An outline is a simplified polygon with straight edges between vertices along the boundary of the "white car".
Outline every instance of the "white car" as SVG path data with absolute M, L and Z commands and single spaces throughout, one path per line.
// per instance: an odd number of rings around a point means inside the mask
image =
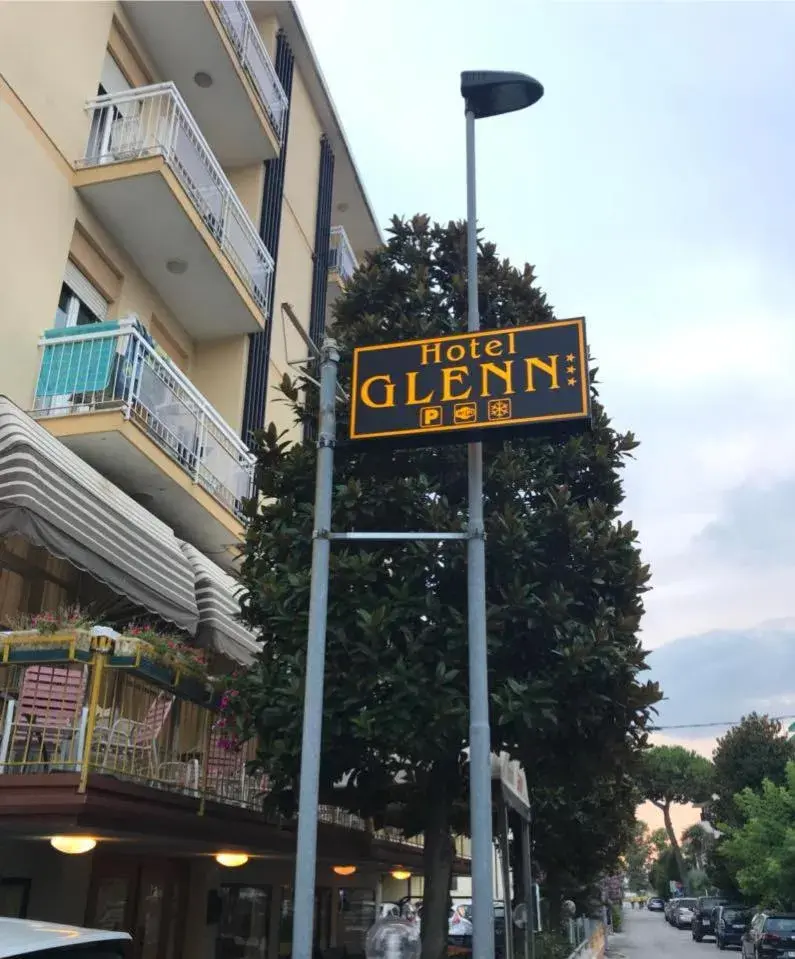
M 58 950 L 64 950 L 64 959 L 123 959 L 131 937 L 126 933 L 82 928 L 47 922 L 0 917 L 0 959 L 16 959 L 20 957 L 35 957 L 40 953 L 47 952 L 47 959 L 58 954 Z

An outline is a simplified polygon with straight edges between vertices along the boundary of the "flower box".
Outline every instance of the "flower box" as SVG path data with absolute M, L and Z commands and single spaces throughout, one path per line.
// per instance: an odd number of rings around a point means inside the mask
M 7 634 L 3 637 L 3 642 L 7 649 L 6 659 L 7 663 L 36 663 L 89 662 L 92 654 L 92 637 L 86 630 L 67 630 L 44 634 L 38 631 L 25 630 L 17 633 Z

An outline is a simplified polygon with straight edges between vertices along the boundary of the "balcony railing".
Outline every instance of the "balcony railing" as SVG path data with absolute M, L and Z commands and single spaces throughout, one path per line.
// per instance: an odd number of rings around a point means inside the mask
M 207 680 L 167 660 L 148 644 L 131 637 L 106 638 L 75 630 L 46 636 L 35 633 L 3 635 L 0 671 L 0 774 L 80 773 L 83 789 L 90 774 L 105 775 L 196 798 L 255 808 L 260 807 L 268 787 L 265 776 L 248 774 L 246 762 L 254 756 L 254 742 L 238 747 L 231 744 L 212 702 Z
M 197 812 L 204 811 L 207 801 L 260 810 L 269 787 L 266 775 L 249 772 L 248 764 L 256 755 L 255 741 L 237 745 L 214 703 L 206 678 L 170 659 L 147 642 L 130 636 L 95 636 L 81 629 L 68 629 L 46 636 L 34 631 L 0 634 L 0 786 L 9 775 L 79 773 L 82 789 L 90 788 L 89 775 L 106 776 L 197 799 Z M 368 830 L 365 820 L 337 807 L 320 806 L 318 820 L 361 832 Z M 390 842 L 407 842 L 396 834 L 389 834 Z M 412 846 L 422 845 L 421 836 L 409 841 Z
M 233 513 L 242 517 L 243 501 L 252 495 L 255 456 L 187 377 L 157 346 L 135 319 L 48 330 L 40 342 L 42 352 L 32 414 L 39 417 L 89 414 L 97 411 L 120 410 L 186 470 L 193 480 Z
M 263 313 L 267 312 L 274 269 L 272 258 L 259 236 L 176 87 L 173 83 L 164 83 L 98 97 L 86 104 L 93 117 L 86 156 L 80 162 L 80 167 L 91 167 L 151 156 L 162 156 L 179 181 L 206 225 Z
M 226 32 L 236 51 L 241 63 L 251 80 L 260 101 L 269 116 L 280 143 L 283 143 L 288 107 L 287 97 L 246 3 L 242 0 L 214 0 L 214 4 Z
M 329 269 L 330 273 L 336 274 L 344 284 L 350 281 L 357 267 L 357 260 L 343 226 L 334 226 L 331 230 L 329 256 Z

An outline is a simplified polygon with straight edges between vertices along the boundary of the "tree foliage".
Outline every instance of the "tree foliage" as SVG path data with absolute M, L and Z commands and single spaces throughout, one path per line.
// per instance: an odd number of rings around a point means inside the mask
M 618 784 L 582 813 L 592 820 L 622 802 L 633 808 L 632 785 L 616 774 L 617 764 L 644 745 L 650 706 L 660 698 L 656 686 L 639 680 L 646 661 L 637 636 L 648 572 L 640 559 L 634 527 L 619 517 L 623 494 L 620 469 L 637 444 L 632 434 L 615 432 L 594 391 L 593 431 L 566 439 L 530 438 L 488 444 L 485 448 L 488 628 L 492 745 L 526 761 L 530 782 L 542 782 L 550 795 L 561 797 L 579 777 L 606 778 Z M 321 799 L 412 833 L 425 833 L 424 959 L 437 959 L 445 949 L 452 832 L 468 829 L 465 748 L 468 741 L 468 708 L 465 550 L 459 542 L 335 543 L 331 556 L 321 771 Z M 257 736 L 260 763 L 269 775 L 273 802 L 294 811 L 299 767 L 313 512 L 315 450 L 307 444 L 286 446 L 272 425 L 260 438 L 259 477 L 264 496 L 249 528 L 242 571 L 244 620 L 262 635 L 263 646 L 255 667 L 238 681 L 239 694 L 230 705 L 240 736 Z M 426 216 L 407 221 L 394 220 L 387 245 L 369 255 L 335 306 L 333 331 L 341 349 L 340 382 L 350 389 L 352 347 L 466 330 L 466 225 L 432 226 Z M 467 511 L 466 449 L 457 445 L 393 451 L 340 442 L 335 457 L 333 528 L 337 530 L 462 530 Z M 527 264 L 521 271 L 498 257 L 494 244 L 480 242 L 479 268 L 481 324 L 493 328 L 548 321 L 554 317 Z M 282 384 L 300 422 L 312 416 L 297 382 Z M 551 827 L 565 840 L 560 817 L 537 820 L 536 837 L 542 847 Z M 348 409 L 338 408 L 338 438 L 348 434 Z M 612 764 L 603 755 L 614 745 L 617 757 Z
M 742 825 L 730 827 L 724 841 L 719 846 L 719 854 L 729 865 L 742 892 L 762 906 L 790 909 L 795 901 L 795 762 L 786 765 L 784 785 L 778 785 L 769 780 L 764 781 L 760 791 L 756 792 L 750 788 L 745 789 L 734 798 Z
M 643 822 L 636 822 L 632 838 L 624 854 L 624 861 L 625 873 L 630 890 L 638 892 L 645 890 L 649 885 L 649 873 L 653 862 L 654 848 L 648 828 Z
M 719 739 L 713 755 L 714 777 L 714 792 L 720 797 L 711 805 L 710 816 L 713 822 L 734 825 L 740 825 L 740 811 L 734 800 L 735 795 L 747 788 L 758 790 L 766 778 L 779 786 L 785 782 L 787 763 L 795 758 L 795 750 L 792 743 L 783 731 L 781 724 L 767 716 L 751 713 Z
M 677 863 L 680 879 L 686 886 L 688 870 L 671 820 L 671 806 L 675 804 L 700 803 L 707 801 L 711 796 L 713 771 L 710 761 L 685 747 L 664 745 L 652 747 L 643 755 L 639 775 L 639 787 L 644 797 L 662 811 L 670 845 Z

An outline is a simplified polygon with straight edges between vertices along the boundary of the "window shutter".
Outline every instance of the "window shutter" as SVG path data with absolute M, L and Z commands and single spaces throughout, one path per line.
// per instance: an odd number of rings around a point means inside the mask
M 68 259 L 63 281 L 72 291 L 97 317 L 101 322 L 107 318 L 108 302 L 71 260 Z

